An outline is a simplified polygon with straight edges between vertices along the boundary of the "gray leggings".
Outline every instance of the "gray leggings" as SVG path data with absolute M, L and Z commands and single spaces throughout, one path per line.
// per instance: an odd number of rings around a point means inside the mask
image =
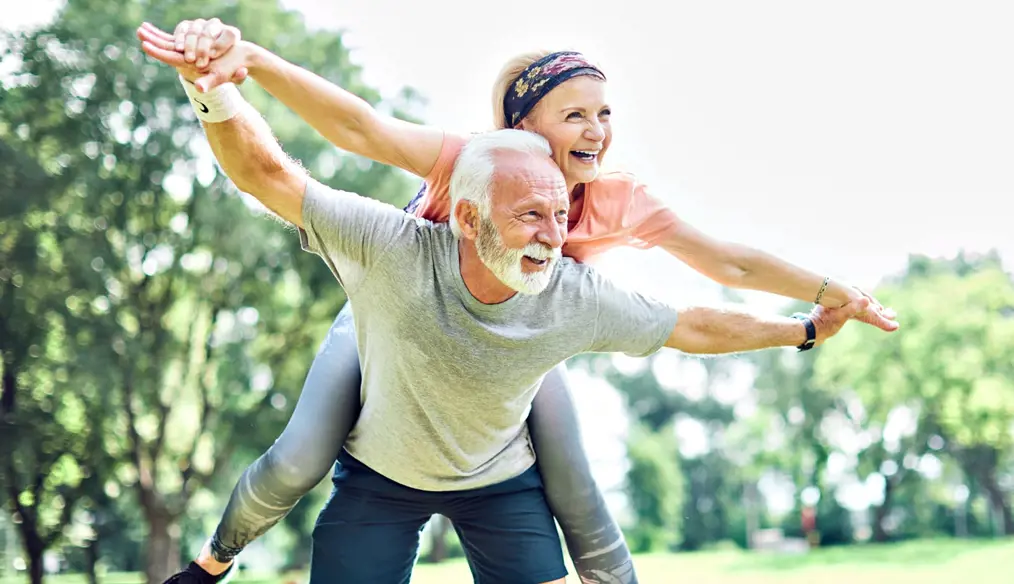
M 337 317 L 311 366 L 295 409 L 283 433 L 265 453 L 246 469 L 235 488 L 212 541 L 212 551 L 218 561 L 229 561 L 244 547 L 283 518 L 304 494 L 313 488 L 328 474 L 359 414 L 361 375 L 352 316 L 348 302 Z M 607 510 L 604 500 L 592 476 L 582 445 L 576 411 L 571 395 L 565 366 L 561 365 L 547 375 L 534 401 L 528 423 L 549 504 L 563 531 L 571 556 L 583 583 L 629 584 L 637 582 L 629 550 L 617 525 Z

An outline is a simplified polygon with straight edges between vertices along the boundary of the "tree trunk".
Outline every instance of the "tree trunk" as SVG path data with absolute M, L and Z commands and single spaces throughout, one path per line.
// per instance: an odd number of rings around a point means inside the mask
M 87 546 L 85 551 L 86 557 L 86 573 L 89 584 L 100 584 L 97 575 L 97 566 L 99 555 L 99 543 L 97 535 L 96 538 L 90 541 Z
M 147 509 L 149 533 L 146 549 L 145 577 L 148 584 L 160 584 L 180 570 L 179 562 L 180 560 L 179 531 L 176 518 L 170 515 L 167 511 L 161 510 Z
M 449 554 L 447 542 L 447 532 L 450 526 L 449 521 L 444 517 L 440 515 L 434 515 L 431 519 L 431 546 L 430 551 L 427 557 L 427 562 L 432 563 L 438 563 L 447 559 Z
M 997 531 L 1004 535 L 1014 535 L 1014 518 L 1011 507 L 997 481 L 996 475 L 1000 457 L 998 451 L 991 447 L 979 447 L 966 450 L 961 453 L 959 460 L 966 473 L 976 479 L 980 486 L 986 493 L 989 502 L 1003 524 Z
M 44 572 L 43 560 L 41 554 L 38 557 L 29 557 L 29 575 L 31 584 L 42 584 L 43 580 Z
M 893 498 L 894 489 L 895 485 L 890 478 L 885 477 L 884 500 L 881 505 L 877 506 L 874 512 L 874 516 L 872 528 L 872 537 L 875 542 L 886 542 L 890 540 L 890 536 L 884 524 L 890 512 Z
M 42 538 L 36 529 L 36 525 L 34 519 L 25 516 L 27 512 L 21 514 L 21 521 L 19 528 L 23 549 L 28 560 L 30 580 L 31 584 L 42 584 L 44 573 L 43 555 L 46 549 L 44 542 Z
M 992 507 L 1003 524 L 998 531 L 1003 535 L 1014 535 L 1014 516 L 1012 516 L 1012 510 L 997 482 L 995 477 L 992 473 L 988 475 L 980 477 L 980 484 L 986 492 Z

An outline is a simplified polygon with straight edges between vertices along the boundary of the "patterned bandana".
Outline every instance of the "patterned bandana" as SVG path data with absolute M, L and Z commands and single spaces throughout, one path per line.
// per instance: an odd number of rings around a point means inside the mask
M 556 52 L 543 57 L 526 68 L 511 85 L 504 99 L 505 122 L 508 128 L 514 128 L 546 94 L 565 81 L 577 76 L 589 75 L 605 81 L 605 75 L 578 52 Z

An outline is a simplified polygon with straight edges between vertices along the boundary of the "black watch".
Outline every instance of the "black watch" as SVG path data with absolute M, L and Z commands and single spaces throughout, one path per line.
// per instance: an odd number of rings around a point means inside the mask
M 800 345 L 796 347 L 800 352 L 809 350 L 813 348 L 816 340 L 816 333 L 815 326 L 809 315 L 802 313 L 793 313 L 791 317 L 802 321 L 806 331 L 806 340 Z

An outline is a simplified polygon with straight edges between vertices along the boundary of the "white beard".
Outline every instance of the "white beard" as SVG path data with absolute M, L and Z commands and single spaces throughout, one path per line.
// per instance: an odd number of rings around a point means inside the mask
M 489 219 L 481 218 L 476 245 L 477 254 L 480 260 L 503 284 L 522 294 L 537 295 L 547 287 L 552 277 L 555 266 L 561 255 L 560 249 L 536 243 L 530 243 L 521 249 L 511 249 L 505 245 L 495 224 Z M 522 260 L 524 256 L 547 261 L 543 269 L 537 272 L 527 273 L 522 270 Z

